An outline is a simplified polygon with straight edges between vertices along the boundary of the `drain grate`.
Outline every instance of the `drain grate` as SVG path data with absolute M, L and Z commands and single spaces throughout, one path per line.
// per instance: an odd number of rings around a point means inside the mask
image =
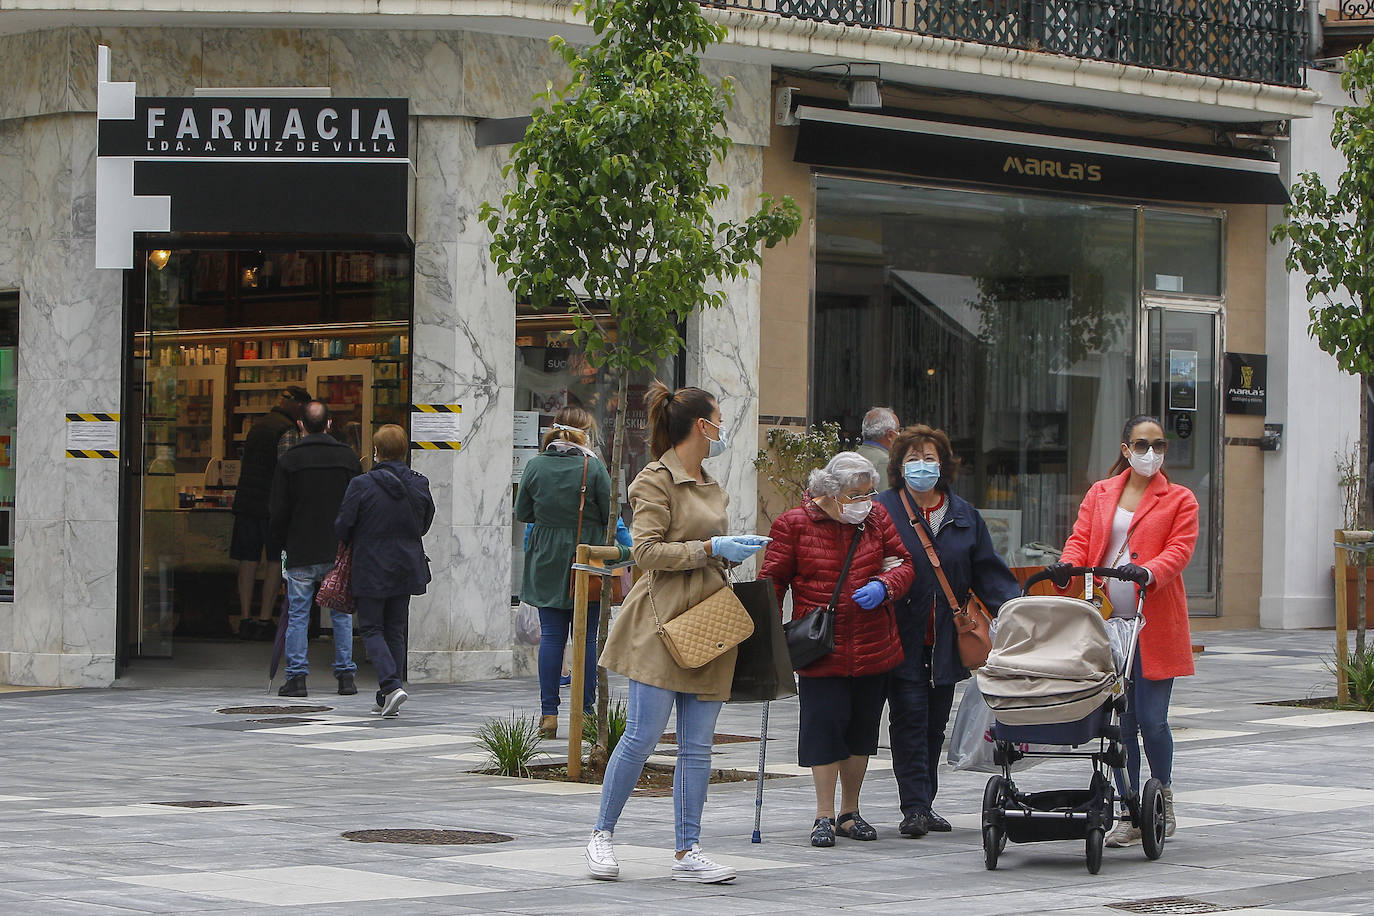
M 262 705 L 258 706 L 244 706 L 220 708 L 216 710 L 219 714 L 236 715 L 296 715 L 312 713 L 319 713 L 331 711 L 333 707 L 318 705 Z
M 256 723 L 291 725 L 300 724 L 307 724 L 323 722 L 324 720 L 312 718 L 285 716 L 245 720 L 249 723 L 258 724 Z
M 1243 908 L 1230 905 L 1219 905 L 1192 898 L 1174 896 L 1127 902 L 1106 904 L 1111 908 L 1137 914 L 1147 914 L 1147 916 L 1192 916 L 1192 914 L 1205 914 L 1231 911 Z
M 512 841 L 513 837 L 497 833 L 463 830 L 427 829 L 371 829 L 345 832 L 340 836 L 353 842 L 425 845 L 473 845 L 502 843 Z
M 230 807 L 242 806 L 244 803 L 237 803 L 209 800 L 189 800 L 185 801 L 151 802 L 151 804 L 163 806 L 185 808 L 207 808 Z

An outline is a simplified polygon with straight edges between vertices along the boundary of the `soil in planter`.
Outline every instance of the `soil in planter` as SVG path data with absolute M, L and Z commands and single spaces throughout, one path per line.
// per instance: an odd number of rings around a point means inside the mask
M 633 792 L 634 796 L 670 796 L 673 791 L 673 767 L 660 764 L 648 763 L 644 768 Z M 732 769 L 711 769 L 710 784 L 747 782 L 756 779 L 758 773 Z M 529 767 L 532 778 L 556 781 L 569 781 L 566 764 L 546 764 Z M 580 783 L 600 784 L 602 774 L 596 774 L 584 769 Z M 777 778 L 783 774 L 765 774 L 765 778 Z
M 1266 702 L 1259 705 L 1327 709 L 1338 709 L 1337 697 L 1332 696 L 1318 697 Z

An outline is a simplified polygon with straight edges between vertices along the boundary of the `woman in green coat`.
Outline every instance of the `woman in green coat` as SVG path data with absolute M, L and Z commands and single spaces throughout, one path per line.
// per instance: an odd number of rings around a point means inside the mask
M 533 523 L 528 539 L 520 600 L 540 609 L 541 637 L 538 654 L 541 714 L 540 731 L 544 737 L 556 737 L 563 654 L 571 630 L 573 601 L 570 589 L 570 573 L 577 543 L 602 544 L 610 512 L 610 477 L 603 463 L 590 448 L 595 429 L 594 417 L 580 407 L 565 407 L 556 414 L 554 425 L 543 437 L 541 454 L 530 460 L 524 469 L 515 504 L 515 515 L 518 521 Z M 597 652 L 596 647 L 600 603 L 589 603 L 583 703 L 587 710 L 595 704 Z M 579 509 L 582 527 L 578 531 Z

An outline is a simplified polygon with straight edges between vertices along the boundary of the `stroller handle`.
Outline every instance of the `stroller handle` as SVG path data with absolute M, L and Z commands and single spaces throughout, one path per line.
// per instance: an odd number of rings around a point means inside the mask
M 1061 568 L 1060 572 L 1066 572 L 1072 577 L 1091 573 L 1095 576 L 1116 579 L 1123 581 L 1132 581 L 1122 574 L 1121 570 L 1111 567 L 1070 566 L 1066 568 Z M 1040 582 L 1050 580 L 1051 574 L 1047 569 L 1034 574 L 1027 579 L 1022 587 L 1022 595 L 1028 595 L 1031 587 Z

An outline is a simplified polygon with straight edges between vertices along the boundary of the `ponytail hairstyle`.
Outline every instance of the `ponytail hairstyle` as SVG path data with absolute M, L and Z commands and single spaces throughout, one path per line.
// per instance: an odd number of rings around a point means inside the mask
M 1135 427 L 1144 423 L 1152 423 L 1158 426 L 1163 430 L 1163 425 L 1158 417 L 1150 415 L 1137 415 L 1128 420 L 1122 430 L 1121 443 L 1124 445 L 1129 443 L 1131 434 Z M 1119 454 L 1117 459 L 1108 473 L 1107 477 L 1113 477 L 1130 467 L 1129 461 L 1125 455 Z
M 650 386 L 646 395 L 651 452 L 656 459 L 688 437 L 697 419 L 709 419 L 717 406 L 716 397 L 699 388 L 689 387 L 672 391 L 663 382 L 656 380 Z
M 589 447 L 595 436 L 597 424 L 593 416 L 585 409 L 575 406 L 568 406 L 559 410 L 554 419 L 555 427 L 551 427 L 543 436 L 541 449 L 546 449 L 553 441 L 566 441 L 578 446 Z M 556 426 L 571 427 L 573 429 L 561 429 Z

